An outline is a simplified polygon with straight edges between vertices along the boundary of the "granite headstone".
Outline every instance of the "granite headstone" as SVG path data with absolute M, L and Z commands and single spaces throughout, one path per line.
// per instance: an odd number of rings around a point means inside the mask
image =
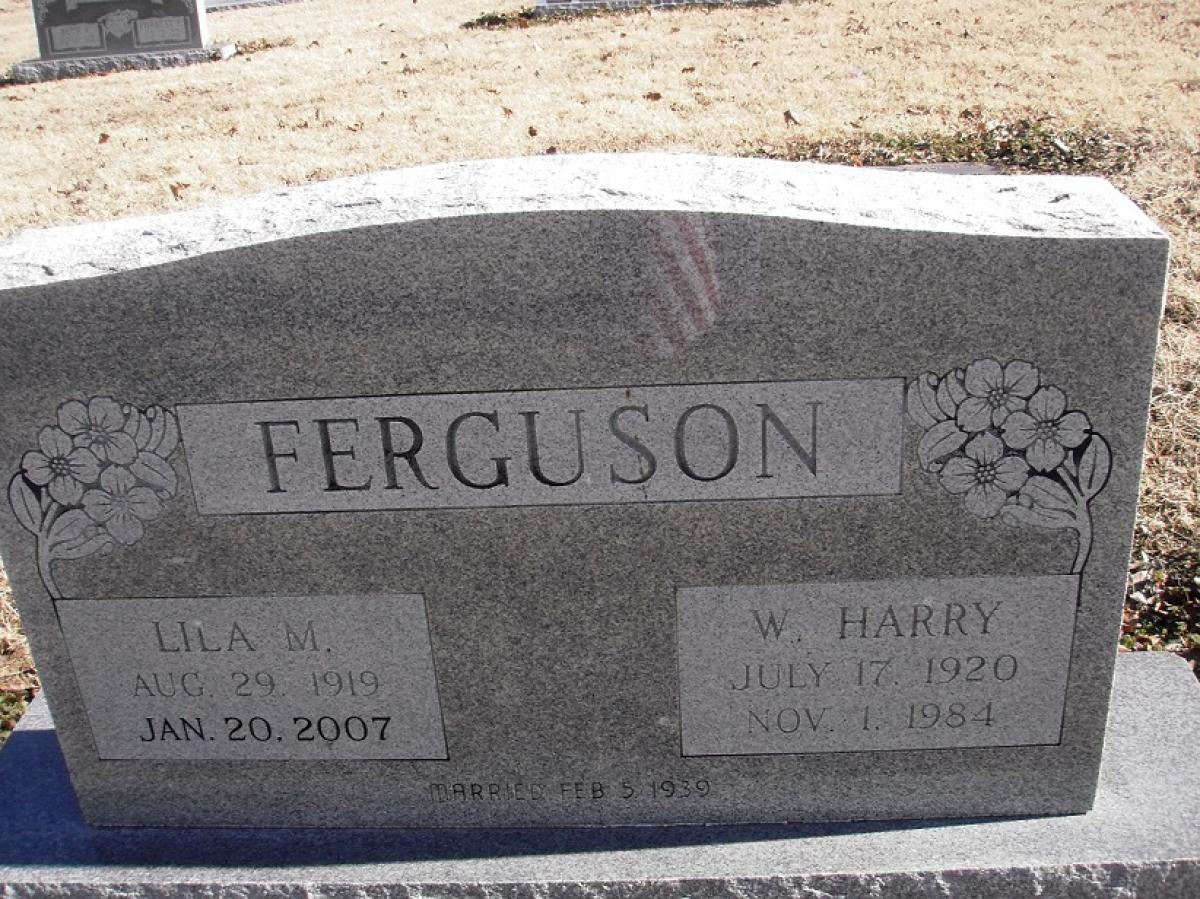
M 32 0 L 41 57 L 45 60 L 183 50 L 204 48 L 208 42 L 204 0 Z
M 195 212 L 23 234 L 0 246 L 0 466 L 7 476 L 0 542 L 85 817 L 95 824 L 304 826 L 610 824 L 1021 815 L 1086 811 L 1096 788 L 1134 518 L 1168 241 L 1130 201 L 1101 179 L 869 172 L 761 161 L 646 155 L 558 157 L 434 166 L 276 192 Z

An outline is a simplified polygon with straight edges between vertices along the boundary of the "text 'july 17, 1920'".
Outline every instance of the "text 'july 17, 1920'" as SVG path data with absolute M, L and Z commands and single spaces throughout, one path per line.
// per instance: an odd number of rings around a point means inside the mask
M 57 606 L 101 759 L 443 759 L 447 756 L 423 597 L 416 595 L 296 596 L 97 600 L 64 600 Z
M 903 417 L 903 381 L 897 378 L 852 381 L 758 382 L 190 404 L 177 406 L 183 444 L 199 511 L 208 514 L 483 507 L 898 494 Z
M 1078 587 L 1072 576 L 1011 577 L 916 579 L 758 586 L 680 588 L 677 593 L 681 723 L 683 755 L 742 755 L 1055 744 L 1060 738 Z

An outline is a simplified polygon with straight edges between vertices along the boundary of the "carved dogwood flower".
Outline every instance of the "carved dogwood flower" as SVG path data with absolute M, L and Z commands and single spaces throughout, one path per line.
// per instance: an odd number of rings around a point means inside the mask
M 38 436 L 39 450 L 27 452 L 22 459 L 22 471 L 31 483 L 39 487 L 47 487 L 52 499 L 65 505 L 78 503 L 83 495 L 83 486 L 95 482 L 99 472 L 99 461 L 89 449 L 75 446 L 71 436 L 59 428 L 49 426 L 42 429 Z
M 1076 411 L 1066 413 L 1066 395 L 1056 387 L 1045 387 L 1035 392 L 1028 402 L 1028 411 L 1013 412 L 1005 421 L 1002 433 L 1004 441 L 1011 448 L 1025 452 L 1025 458 L 1034 469 L 1046 472 L 1052 471 L 1064 462 L 1067 450 L 1079 447 L 1088 436 L 1090 422 L 1084 413 Z
M 1005 456 L 1002 440 L 990 434 L 981 434 L 968 441 L 964 448 L 964 455 L 950 457 L 940 472 L 941 483 L 949 493 L 957 495 L 966 494 L 966 505 L 969 511 L 982 518 L 991 518 L 997 515 L 1010 497 L 1016 494 L 1028 480 L 1029 468 L 1019 456 Z
M 82 496 L 83 508 L 89 518 L 102 525 L 109 535 L 121 545 L 131 545 L 139 540 L 144 532 L 142 522 L 157 517 L 162 511 L 161 502 L 153 490 L 140 484 L 127 469 L 113 466 L 105 469 L 100 476 L 100 489 L 89 490 Z
M 957 407 L 956 422 L 962 430 L 973 433 L 984 431 L 990 427 L 1000 427 L 1011 414 L 1024 408 L 1027 400 L 1039 386 L 1039 371 L 1027 362 L 1015 360 L 1002 367 L 994 359 L 982 359 L 968 365 L 965 372 L 964 386 L 968 395 Z
M 7 498 L 18 523 L 37 538 L 37 565 L 44 585 L 52 598 L 62 598 L 53 573 L 54 562 L 76 560 L 138 542 L 144 532 L 143 522 L 156 518 L 178 489 L 178 478 L 169 460 L 179 445 L 179 428 L 175 413 L 155 404 L 144 409 L 102 396 L 64 402 L 57 410 L 56 423 L 43 428 L 38 435 L 38 448 L 23 455 L 20 470 L 8 481 Z
M 72 437 L 76 446 L 89 448 L 100 461 L 124 465 L 132 464 L 138 455 L 138 448 L 132 436 L 125 432 L 126 417 L 118 403 L 110 397 L 94 397 L 86 404 L 76 400 L 65 403 L 59 408 L 57 417 L 60 428 Z
M 1091 500 L 1105 487 L 1111 470 L 1112 452 L 1103 437 L 1092 430 L 1088 417 L 1081 411 L 1066 411 L 1067 399 L 1062 389 L 1042 382 L 1041 372 L 1031 364 L 1017 359 L 1004 364 L 988 357 L 940 374 L 925 371 L 906 386 L 906 408 L 910 419 L 922 430 L 915 452 L 922 469 L 937 477 L 947 493 L 964 496 L 967 509 L 981 518 L 997 518 L 1009 525 L 1074 530 L 1078 536 L 1076 556 L 1071 571 L 1080 574 L 1086 564 L 1092 546 Z

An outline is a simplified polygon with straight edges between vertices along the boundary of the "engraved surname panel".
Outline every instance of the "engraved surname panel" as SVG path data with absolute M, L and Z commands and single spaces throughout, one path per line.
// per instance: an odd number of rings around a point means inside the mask
M 895 494 L 899 492 L 904 380 L 872 380 L 706 384 L 193 404 L 177 406 L 187 463 L 201 514 L 486 507 Z
M 423 597 L 416 595 L 364 595 L 80 600 L 63 600 L 56 604 L 100 757 L 106 759 L 443 759 L 447 757 Z
M 780 585 L 680 588 L 677 592 L 680 705 L 683 755 L 741 755 L 1055 744 L 1059 743 L 1079 581 L 1073 576 L 1011 577 L 912 579 Z

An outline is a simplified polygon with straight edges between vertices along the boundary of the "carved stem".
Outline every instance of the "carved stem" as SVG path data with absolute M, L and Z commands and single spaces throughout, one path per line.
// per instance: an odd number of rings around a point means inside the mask
M 1092 544 L 1092 526 L 1088 502 L 1072 476 L 1068 474 L 1064 474 L 1062 479 L 1067 489 L 1073 496 L 1077 504 L 1075 516 L 1078 539 L 1077 553 L 1071 570 L 1071 574 L 1081 574 L 1089 558 Z
M 51 568 L 51 559 L 47 542 L 43 534 L 38 536 L 37 563 L 40 576 L 47 591 L 52 599 L 61 599 L 62 595 L 55 583 Z
M 1092 542 L 1092 529 L 1090 517 L 1090 513 L 1085 505 L 1082 509 L 1082 513 L 1078 518 L 1078 548 L 1071 574 L 1081 574 L 1089 558 Z

